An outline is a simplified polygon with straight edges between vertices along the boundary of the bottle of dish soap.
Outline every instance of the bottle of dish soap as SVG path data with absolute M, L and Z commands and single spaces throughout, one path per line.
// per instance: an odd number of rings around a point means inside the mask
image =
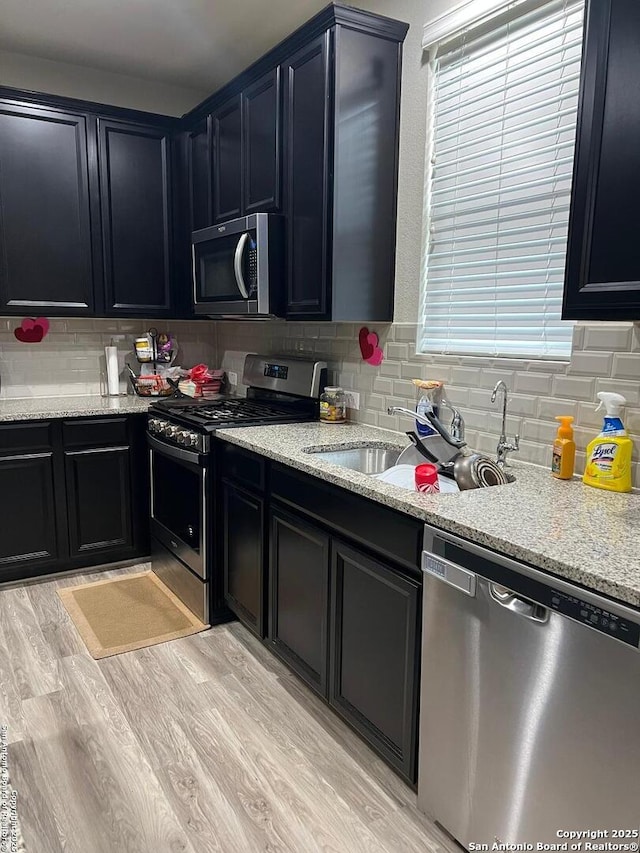
M 631 461 L 633 442 L 628 438 L 620 416 L 626 401 L 621 394 L 600 391 L 597 395 L 600 401 L 596 411 L 604 406 L 606 411 L 602 432 L 587 446 L 586 463 L 583 482 L 591 486 L 612 491 L 625 492 L 631 491 Z
M 572 478 L 574 471 L 576 446 L 573 436 L 573 429 L 571 425 L 574 419 L 572 416 L 557 416 L 555 419 L 560 422 L 555 440 L 553 446 L 552 466 L 551 470 L 554 477 L 568 480 Z

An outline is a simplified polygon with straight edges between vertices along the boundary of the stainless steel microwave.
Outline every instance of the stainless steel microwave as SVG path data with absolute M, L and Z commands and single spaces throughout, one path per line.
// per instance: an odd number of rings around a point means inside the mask
M 274 214 L 258 213 L 192 232 L 192 264 L 194 313 L 202 315 L 255 317 L 282 316 L 284 305 L 285 272 L 284 267 L 284 225 L 282 217 Z

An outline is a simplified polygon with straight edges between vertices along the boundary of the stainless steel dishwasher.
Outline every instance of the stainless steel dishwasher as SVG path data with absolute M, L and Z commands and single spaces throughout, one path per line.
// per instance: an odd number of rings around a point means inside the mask
M 564 843 L 568 837 L 558 833 L 608 831 L 609 842 L 637 844 L 640 818 L 640 612 L 574 586 L 450 534 L 425 527 L 423 563 L 424 578 L 423 635 L 418 805 L 463 845 L 500 842 L 509 844 Z

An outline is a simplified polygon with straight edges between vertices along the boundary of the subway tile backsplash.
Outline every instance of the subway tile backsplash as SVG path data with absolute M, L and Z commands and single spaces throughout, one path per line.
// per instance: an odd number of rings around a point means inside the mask
M 287 353 L 322 358 L 329 363 L 330 381 L 360 393 L 360 410 L 351 413 L 354 420 L 397 430 L 411 429 L 411 421 L 386 414 L 388 405 L 415 406 L 415 393 L 410 381 L 413 377 L 443 379 L 451 402 L 462 410 L 466 422 L 468 444 L 481 451 L 494 454 L 500 431 L 500 408 L 490 402 L 491 389 L 501 377 L 510 387 L 508 432 L 521 434 L 519 458 L 546 466 L 550 464 L 551 444 L 557 428 L 556 415 L 573 414 L 578 448 L 576 471 L 583 470 L 585 445 L 594 436 L 602 422 L 601 413 L 595 414 L 595 393 L 604 390 L 617 390 L 629 400 L 624 423 L 634 441 L 634 484 L 640 488 L 640 326 L 629 323 L 578 324 L 574 327 L 573 354 L 569 362 L 415 355 L 416 324 L 397 324 L 374 326 L 385 352 L 385 361 L 378 369 L 361 361 L 358 340 L 359 324 L 249 323 L 217 323 L 218 360 L 224 368 L 241 374 L 246 352 Z
M 121 368 L 128 360 L 134 368 L 138 368 L 132 350 L 134 338 L 154 326 L 163 331 L 168 330 L 176 336 L 180 349 L 180 362 L 188 366 L 203 360 L 213 366 L 216 360 L 215 324 L 209 323 L 177 321 L 76 319 L 51 319 L 49 334 L 39 343 L 30 344 L 17 341 L 13 330 L 20 325 L 21 318 L 0 318 L 0 400 L 9 398 L 92 395 L 101 393 L 101 374 L 104 370 L 104 347 L 114 342 L 118 347 Z
M 569 362 L 415 355 L 416 324 L 389 324 L 374 327 L 385 353 L 385 362 L 376 368 L 361 361 L 358 339 L 360 324 L 343 323 L 249 322 L 53 319 L 48 336 L 39 344 L 20 344 L 13 335 L 20 318 L 0 318 L 0 398 L 51 396 L 73 396 L 99 393 L 103 350 L 115 338 L 119 348 L 121 365 L 131 356 L 132 339 L 152 326 L 175 333 L 180 346 L 180 361 L 185 367 L 201 361 L 235 372 L 241 381 L 245 355 L 249 352 L 283 353 L 319 358 L 328 361 L 331 382 L 360 393 L 360 410 L 351 413 L 354 420 L 397 430 L 409 430 L 411 421 L 386 414 L 388 405 L 414 406 L 416 397 L 410 380 L 415 377 L 443 379 L 451 401 L 463 411 L 467 426 L 467 439 L 471 447 L 494 454 L 500 427 L 499 407 L 490 403 L 491 389 L 500 377 L 511 387 L 508 431 L 521 433 L 520 458 L 545 466 L 549 464 L 557 414 L 571 414 L 575 417 L 578 448 L 577 471 L 584 466 L 584 448 L 602 423 L 600 413 L 594 414 L 596 392 L 617 390 L 628 399 L 625 422 L 634 442 L 634 484 L 640 488 L 640 326 L 629 323 L 582 324 L 574 326 L 573 353 Z

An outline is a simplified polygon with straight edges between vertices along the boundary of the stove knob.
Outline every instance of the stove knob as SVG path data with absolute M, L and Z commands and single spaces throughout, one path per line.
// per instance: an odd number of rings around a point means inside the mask
M 188 444 L 189 440 L 190 433 L 186 430 L 179 430 L 176 436 L 176 438 L 179 444 L 186 445 Z
M 151 419 L 149 422 L 149 430 L 152 432 L 158 432 L 158 428 L 160 423 L 157 419 Z
M 158 429 L 159 433 L 164 434 L 162 435 L 167 434 L 169 426 L 170 425 L 166 422 L 162 421 L 159 424 Z
M 167 429 L 167 433 L 168 437 L 172 438 L 176 438 L 178 434 L 180 431 L 177 426 L 172 425 L 168 425 Z
M 199 438 L 198 434 L 194 433 L 190 433 L 190 445 L 193 447 L 198 447 L 199 445 Z

